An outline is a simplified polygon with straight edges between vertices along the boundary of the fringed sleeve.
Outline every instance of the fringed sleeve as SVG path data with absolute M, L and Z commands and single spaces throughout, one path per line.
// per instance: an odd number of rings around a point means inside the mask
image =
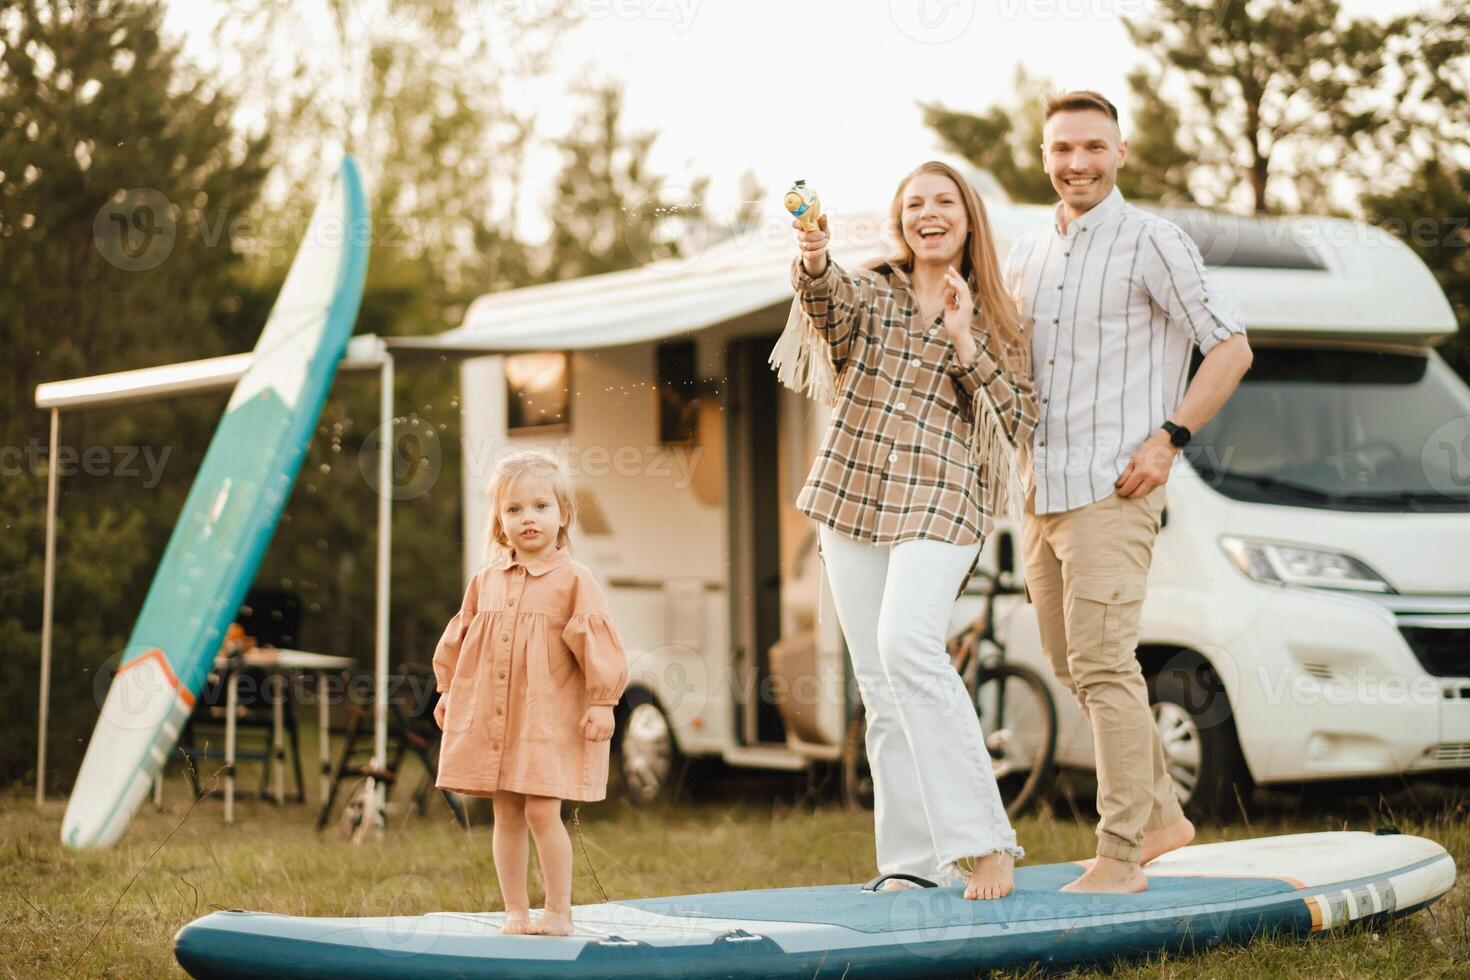
M 985 508 L 992 517 L 1020 517 L 1024 506 L 1025 489 L 1017 456 L 1019 448 L 1028 448 L 1039 418 L 1039 411 L 1024 338 L 1020 347 L 1008 347 L 999 362 L 992 352 L 990 334 L 976 332 L 978 352 L 974 362 L 965 367 L 954 358 L 948 370 L 969 412 L 973 425 L 971 460 L 985 469 L 985 478 L 989 492 Z
M 828 405 L 836 403 L 837 378 L 852 353 L 867 284 L 844 270 L 829 255 L 826 270 L 818 277 L 808 275 L 800 258 L 793 260 L 791 279 L 796 294 L 784 329 L 768 360 L 784 386 Z
M 459 657 L 461 646 L 470 623 L 477 611 L 477 598 L 480 575 L 476 574 L 471 580 L 464 595 L 461 608 L 450 621 L 437 645 L 432 661 L 436 682 L 436 689 L 441 693 L 448 692 Z
M 590 573 L 583 571 L 577 580 L 569 618 L 562 632 L 562 638 L 575 657 L 584 675 L 589 704 L 613 706 L 620 700 L 628 681 L 628 669 L 624 647 L 608 613 L 603 595 Z

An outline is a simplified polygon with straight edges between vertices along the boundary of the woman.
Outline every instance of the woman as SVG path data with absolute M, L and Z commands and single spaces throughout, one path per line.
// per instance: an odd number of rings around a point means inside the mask
M 799 228 L 800 257 L 792 268 L 796 299 L 787 329 L 771 358 L 783 383 L 831 403 L 833 418 L 796 506 L 817 521 L 822 556 L 867 716 L 867 749 L 875 786 L 875 828 L 879 871 L 954 881 L 967 871 L 966 899 L 994 899 L 1011 893 L 1014 859 L 1023 856 L 1002 804 L 976 714 L 944 647 L 951 606 L 973 569 L 994 514 L 1020 511 L 1014 446 L 1028 444 L 1038 414 L 1017 307 L 1006 292 L 984 206 L 968 182 L 946 164 L 929 161 L 903 179 L 890 207 L 897 254 L 869 269 L 845 270 L 829 258 L 826 217 L 815 232 Z

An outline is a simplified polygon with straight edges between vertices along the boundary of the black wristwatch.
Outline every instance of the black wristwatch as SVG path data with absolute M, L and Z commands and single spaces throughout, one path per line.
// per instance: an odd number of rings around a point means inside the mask
M 1160 427 L 1169 434 L 1172 445 L 1178 448 L 1182 448 L 1188 444 L 1192 437 L 1192 433 L 1187 427 L 1176 424 L 1166 419 Z

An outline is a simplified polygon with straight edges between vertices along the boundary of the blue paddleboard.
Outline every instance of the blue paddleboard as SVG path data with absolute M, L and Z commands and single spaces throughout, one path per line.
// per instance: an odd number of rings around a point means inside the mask
M 295 480 L 359 311 L 368 260 L 369 214 L 358 170 L 351 157 L 345 157 L 330 188 L 321 198 L 255 350 L 251 366 L 239 380 L 185 502 L 107 694 L 63 819 L 62 842 L 71 848 L 108 847 L 121 836 L 177 740 L 268 545 Z
M 966 901 L 960 888 L 919 888 L 890 892 L 865 891 L 858 884 L 651 898 L 574 907 L 575 934 L 568 937 L 505 936 L 502 913 L 449 912 L 374 918 L 311 918 L 242 911 L 215 912 L 183 927 L 175 937 L 176 960 L 196 979 L 352 977 L 356 980 L 467 977 L 514 978 L 823 978 L 969 976 L 991 969 L 1092 964 L 1154 954 L 1208 950 L 1223 942 L 1246 943 L 1261 935 L 1304 935 L 1393 918 L 1429 905 L 1455 884 L 1455 862 L 1439 844 L 1419 837 L 1333 832 L 1193 845 L 1148 865 L 1149 889 L 1137 895 L 1075 895 L 1059 890 L 1083 872 L 1077 863 L 1017 868 L 1015 893 L 1000 901 Z

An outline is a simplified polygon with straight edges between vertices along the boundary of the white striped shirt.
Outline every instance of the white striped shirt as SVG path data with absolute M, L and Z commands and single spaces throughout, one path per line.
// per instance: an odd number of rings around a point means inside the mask
M 1006 263 L 1007 284 L 1022 304 L 1026 330 L 1030 333 L 1040 420 L 1034 435 L 1031 465 L 1037 514 L 1067 511 L 1108 497 L 1136 449 L 1164 422 L 1183 397 L 1194 346 L 1204 353 L 1231 335 L 1244 333 L 1243 321 L 1225 305 L 1193 242 L 1176 224 L 1127 204 L 1116 187 L 1107 198 L 1072 223 L 1064 235 L 1058 224 L 1029 231 L 1016 242 Z

